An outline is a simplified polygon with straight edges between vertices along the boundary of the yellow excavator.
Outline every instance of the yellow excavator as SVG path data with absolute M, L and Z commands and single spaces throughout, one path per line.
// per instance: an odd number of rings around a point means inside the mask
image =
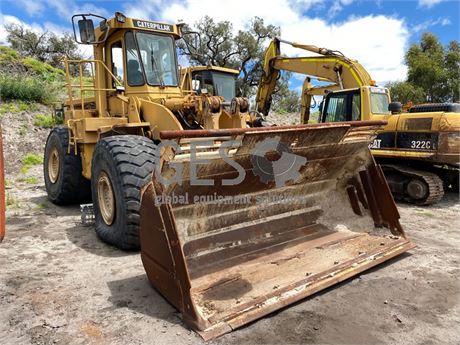
M 267 116 L 271 105 L 271 97 L 281 70 L 306 74 L 301 95 L 301 123 L 307 123 L 310 115 L 310 109 L 314 96 L 324 96 L 320 106 L 319 122 L 325 123 L 349 121 L 383 120 L 389 122 L 380 132 L 371 145 L 373 155 L 382 168 L 395 198 L 421 205 L 429 205 L 437 202 L 443 197 L 445 189 L 449 188 L 458 191 L 460 158 L 460 104 L 432 104 L 412 106 L 407 113 L 402 113 L 402 105 L 397 102 L 392 103 L 389 90 L 383 87 L 378 87 L 364 67 L 357 61 L 346 57 L 339 52 L 324 48 L 291 42 L 274 38 L 266 51 L 262 75 L 256 99 L 257 110 Z M 281 55 L 280 42 L 317 54 L 317 56 L 299 57 L 286 57 Z M 323 86 L 312 86 L 312 78 L 323 82 Z
M 44 162 L 44 178 L 49 199 L 57 205 L 79 203 L 90 197 L 93 202 L 96 233 L 104 241 L 125 250 L 140 249 L 142 261 L 151 284 L 182 313 L 184 321 L 206 339 L 214 338 L 361 272 L 413 248 L 399 222 L 399 214 L 382 172 L 372 158 L 368 146 L 386 122 L 376 121 L 252 128 L 247 125 L 245 99 L 232 98 L 229 102 L 235 106 L 224 112 L 225 95 L 182 90 L 174 42 L 182 37 L 181 26 L 127 17 L 118 12 L 109 19 L 88 14 L 74 15 L 76 41 L 94 46 L 94 59 L 65 61 L 68 97 L 64 105 L 64 126 L 54 128 L 47 139 Z

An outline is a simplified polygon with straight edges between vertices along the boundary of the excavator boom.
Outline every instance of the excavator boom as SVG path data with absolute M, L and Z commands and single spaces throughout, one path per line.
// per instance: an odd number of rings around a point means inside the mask
M 273 94 L 278 76 L 282 70 L 298 73 L 306 75 L 306 82 L 302 91 L 309 96 L 316 95 L 324 95 L 325 89 L 330 90 L 356 88 L 366 85 L 375 85 L 375 83 L 362 65 L 358 62 L 345 57 L 338 52 L 310 45 L 305 45 L 274 38 L 267 49 L 264 59 L 263 72 L 259 85 L 256 100 L 258 110 L 267 116 L 271 103 L 271 95 Z M 321 56 L 298 57 L 283 57 L 280 52 L 280 43 L 286 43 L 298 48 L 306 50 L 320 55 Z M 309 83 L 312 77 L 322 81 L 330 82 L 327 87 L 312 87 Z

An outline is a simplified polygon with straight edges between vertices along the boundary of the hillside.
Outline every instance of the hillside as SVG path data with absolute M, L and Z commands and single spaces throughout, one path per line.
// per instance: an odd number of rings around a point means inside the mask
M 52 117 L 52 109 L 48 106 L 35 103 L 28 103 L 13 101 L 0 104 L 0 120 L 2 125 L 5 166 L 5 171 L 7 175 L 20 175 L 28 169 L 23 167 L 28 164 L 25 158 L 28 155 L 36 155 L 42 158 L 46 139 L 53 122 Z
M 14 50 L 5 46 L 0 46 L 0 119 L 2 126 L 6 176 L 13 176 L 17 179 L 23 179 L 36 180 L 30 178 L 29 173 L 30 168 L 42 160 L 43 150 L 49 130 L 55 123 L 52 114 L 52 103 L 62 99 L 64 92 L 64 72 L 38 60 L 30 57 L 24 57 Z

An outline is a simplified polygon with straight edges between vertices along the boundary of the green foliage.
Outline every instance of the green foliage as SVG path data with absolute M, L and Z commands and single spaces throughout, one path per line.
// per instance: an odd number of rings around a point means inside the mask
M 43 163 L 43 158 L 41 155 L 30 153 L 29 153 L 25 155 L 21 161 L 23 165 L 38 165 Z
M 299 112 L 300 108 L 300 94 L 296 91 L 290 90 L 288 86 L 289 81 L 291 74 L 283 71 L 280 79 L 277 84 L 277 88 L 272 96 L 272 104 L 271 108 L 274 112 L 282 114 L 288 113 Z
M 25 182 L 29 184 L 36 185 L 34 184 L 38 184 L 38 178 L 35 176 L 29 176 L 25 178 Z
M 36 74 L 41 76 L 49 80 L 56 80 L 61 76 L 65 75 L 64 71 L 53 67 L 46 63 L 41 62 L 31 57 L 27 57 L 22 60 L 23 64 Z
M 22 165 L 21 169 L 21 173 L 26 174 L 31 167 L 35 165 L 39 165 L 43 163 L 43 159 L 42 155 L 35 154 L 31 153 L 27 153 L 21 160 Z
M 13 113 L 18 113 L 24 111 L 35 111 L 39 108 L 38 107 L 36 103 L 24 102 L 7 102 L 0 104 L 0 115 L 4 114 L 8 112 Z
M 460 97 L 460 43 L 457 41 L 453 41 L 449 43 L 444 57 L 447 79 L 447 96 L 454 101 L 459 101 Z
M 20 205 L 15 195 L 11 193 L 7 192 L 6 195 L 6 204 L 7 208 L 19 208 L 20 206 Z
M 17 51 L 21 56 L 32 57 L 41 62 L 45 62 L 50 65 L 57 68 L 62 68 L 63 66 L 62 59 L 66 56 L 72 59 L 81 59 L 82 57 L 78 49 L 78 46 L 70 34 L 65 34 L 59 37 L 53 33 L 47 32 L 38 32 L 38 33 L 28 29 L 21 25 L 6 25 L 5 29 L 7 33 L 7 40 L 13 49 Z
M 44 203 L 39 203 L 37 204 L 36 205 L 36 209 L 44 209 L 48 208 L 48 204 Z
M 318 121 L 320 113 L 319 111 L 314 111 L 316 112 L 311 113 L 309 118 L 308 123 L 318 123 Z
M 46 128 L 51 128 L 55 126 L 56 124 L 54 117 L 51 115 L 41 114 L 37 114 L 35 117 L 34 121 L 34 125 L 39 127 Z
M 25 124 L 24 124 L 19 128 L 19 132 L 20 136 L 25 136 L 27 134 L 28 126 Z
M 20 111 L 19 110 L 18 106 L 14 103 L 2 103 L 4 104 L 0 104 L 0 114 L 2 114 L 2 115 L 9 112 L 11 113 L 15 113 Z
M 426 97 L 426 101 L 434 102 L 458 101 L 460 97 L 459 83 L 460 75 L 460 47 L 458 41 L 452 41 L 447 47 L 443 47 L 438 38 L 434 34 L 426 33 L 422 37 L 420 43 L 414 44 L 410 47 L 406 54 L 406 62 L 408 66 L 408 74 L 407 81 L 409 85 L 398 86 L 401 92 L 406 94 L 411 93 L 414 97 L 418 97 L 421 89 Z M 414 87 L 412 91 L 408 90 L 410 86 Z
M 43 80 L 50 81 L 62 80 L 65 74 L 63 70 L 54 67 L 47 63 L 40 61 L 33 57 L 27 56 L 23 57 L 16 51 L 9 47 L 0 46 L 0 71 L 11 74 L 16 75 L 16 74 L 33 76 L 38 77 Z
M 48 83 L 38 78 L 31 76 L 5 74 L 0 74 L 0 96 L 2 99 L 11 100 L 15 99 L 27 102 L 51 103 L 57 100 L 58 97 L 56 92 L 59 89 L 55 83 Z
M 28 176 L 17 179 L 21 182 L 26 182 L 26 183 L 34 185 L 38 183 L 38 178 L 35 176 Z
M 17 51 L 9 47 L 3 46 L 0 45 L 0 64 L 19 61 L 21 58 Z
M 424 90 L 420 87 L 415 86 L 408 82 L 391 82 L 386 85 L 390 90 L 391 97 L 393 102 L 399 102 L 403 104 L 407 104 L 408 102 L 412 102 L 416 104 L 425 102 L 425 94 Z
M 62 95 L 64 90 L 63 86 L 64 80 L 64 71 L 51 65 L 44 60 L 29 52 L 13 50 L 14 46 L 12 43 L 13 48 L 0 46 L 0 98 L 8 100 L 20 100 L 28 102 L 52 103 L 58 100 Z M 32 47 L 29 42 L 27 45 Z
M 241 71 L 237 81 L 237 89 L 241 91 L 241 96 L 249 96 L 255 93 L 254 87 L 258 85 L 259 78 L 262 72 L 262 67 L 265 45 L 271 37 L 280 35 L 280 28 L 272 25 L 265 25 L 263 19 L 256 17 L 251 21 L 245 30 L 241 30 L 235 34 L 231 23 L 227 21 L 216 22 L 211 18 L 206 16 L 197 22 L 193 28 L 185 26 L 183 32 L 194 31 L 199 33 L 200 39 L 195 42 L 195 37 L 191 35 L 185 35 L 183 41 L 178 42 L 178 46 L 181 53 L 187 57 L 192 65 L 206 65 L 211 64 L 215 66 L 225 67 L 237 69 Z

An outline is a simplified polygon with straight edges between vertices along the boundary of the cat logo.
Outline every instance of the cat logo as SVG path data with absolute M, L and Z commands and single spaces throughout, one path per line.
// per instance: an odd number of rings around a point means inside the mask
M 168 24 L 153 22 L 149 21 L 139 20 L 133 19 L 133 23 L 134 27 L 146 29 L 150 29 L 154 30 L 161 31 L 173 32 L 173 26 Z
M 374 149 L 378 148 L 377 149 L 381 147 L 381 143 L 382 139 L 374 139 L 374 141 L 368 145 L 370 149 Z

